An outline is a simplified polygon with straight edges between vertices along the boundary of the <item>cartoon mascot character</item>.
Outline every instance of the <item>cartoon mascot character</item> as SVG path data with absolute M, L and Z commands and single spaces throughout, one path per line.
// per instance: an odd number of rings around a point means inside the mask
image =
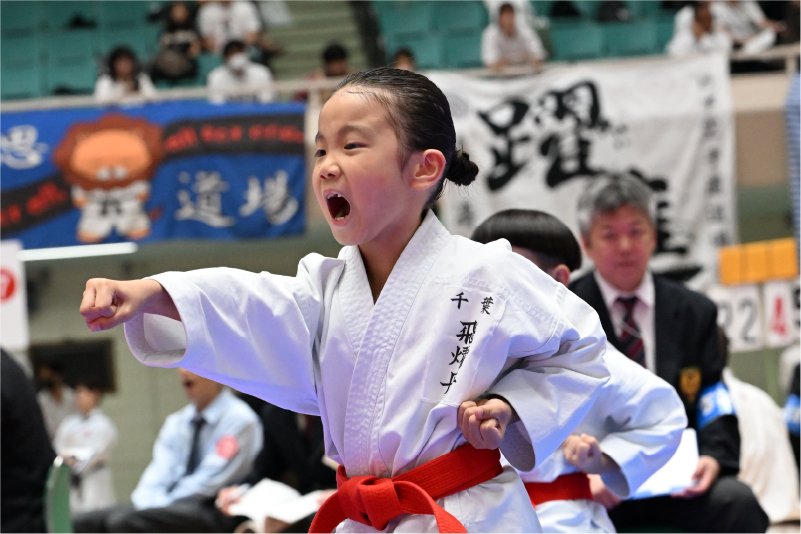
M 133 240 L 139 240 L 151 234 L 150 220 L 143 207 L 150 193 L 150 181 L 163 157 L 161 138 L 161 128 L 143 119 L 135 119 L 119 114 L 108 114 L 93 122 L 78 123 L 69 129 L 60 145 L 53 151 L 53 162 L 62 170 L 65 180 L 72 185 L 72 197 L 74 205 L 83 211 L 77 229 L 77 237 L 81 242 L 94 243 L 102 241 L 115 229 L 118 234 Z

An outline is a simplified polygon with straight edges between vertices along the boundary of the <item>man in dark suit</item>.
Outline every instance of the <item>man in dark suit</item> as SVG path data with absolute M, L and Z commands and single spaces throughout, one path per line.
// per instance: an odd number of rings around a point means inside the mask
M 695 474 L 696 484 L 677 495 L 618 503 L 609 514 L 618 529 L 654 524 L 669 524 L 687 531 L 704 532 L 765 532 L 769 521 L 750 488 L 738 481 L 740 441 L 736 416 L 721 377 L 723 362 L 719 357 L 715 305 L 706 297 L 650 272 L 647 264 L 656 247 L 656 230 L 652 214 L 650 189 L 634 176 L 612 176 L 595 180 L 579 200 L 578 215 L 583 245 L 596 270 L 570 283 L 570 288 L 597 311 L 609 342 L 630 358 L 646 367 L 674 386 L 684 403 L 690 427 L 697 430 L 700 457 Z M 597 500 L 608 502 L 607 495 L 599 495 Z

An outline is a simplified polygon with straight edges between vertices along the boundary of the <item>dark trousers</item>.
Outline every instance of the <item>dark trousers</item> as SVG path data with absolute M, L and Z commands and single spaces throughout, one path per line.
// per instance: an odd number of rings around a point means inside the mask
M 130 505 L 119 505 L 96 511 L 81 514 L 73 518 L 74 532 L 120 533 L 143 532 L 167 533 L 202 532 L 233 532 L 237 525 L 244 522 L 246 518 L 233 518 L 226 516 L 215 507 L 213 501 L 181 500 L 167 507 L 137 510 Z
M 765 532 L 769 524 L 769 520 L 750 488 L 732 476 L 720 477 L 705 494 L 691 499 L 674 498 L 669 496 L 629 501 L 624 501 L 608 513 L 618 531 L 625 530 L 631 531 L 638 528 L 657 525 L 676 527 L 688 532 L 735 532 L 748 533 Z

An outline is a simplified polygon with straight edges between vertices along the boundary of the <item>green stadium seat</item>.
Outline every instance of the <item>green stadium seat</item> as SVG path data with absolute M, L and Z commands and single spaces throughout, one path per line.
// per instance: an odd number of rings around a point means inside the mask
M 52 94 L 57 90 L 66 90 L 76 93 L 92 93 L 97 77 L 97 64 L 93 60 L 80 63 L 68 64 L 50 64 L 46 73 L 46 80 L 47 92 Z
M 573 4 L 576 8 L 581 14 L 582 18 L 593 21 L 597 19 L 598 9 L 599 5 L 601 2 L 597 0 L 588 0 L 584 1 L 574 1 Z
M 640 21 L 642 22 L 610 23 L 602 24 L 606 54 L 613 57 L 642 55 L 648 55 L 658 52 L 656 25 L 653 21 Z
M 42 6 L 43 12 L 43 17 L 48 27 L 52 29 L 66 29 L 75 16 L 79 15 L 88 21 L 98 22 L 98 17 L 97 8 L 98 2 L 90 1 L 62 1 L 57 1 L 47 2 Z
M 72 525 L 70 513 L 70 492 L 71 470 L 59 455 L 55 460 L 48 473 L 45 489 L 44 502 L 44 509 L 46 531 L 56 533 L 70 533 L 74 532 Z
M 662 10 L 661 7 L 661 2 L 655 1 L 630 0 L 625 2 L 633 18 L 640 20 L 650 20 L 659 16 Z
M 126 46 L 132 50 L 136 55 L 140 62 L 146 61 L 148 54 L 143 29 L 134 27 L 126 29 L 100 30 L 100 51 L 103 56 L 107 56 L 113 49 L 119 46 Z
M 220 57 L 216 55 L 208 53 L 203 53 L 198 56 L 198 77 L 201 85 L 205 85 L 207 76 L 213 69 L 222 64 L 222 61 Z
M 88 59 L 94 59 L 96 52 L 96 32 L 92 30 L 69 30 L 67 31 L 54 33 L 47 36 L 46 52 L 48 61 L 51 64 L 66 62 L 71 63 L 83 62 Z
M 148 24 L 142 28 L 145 45 L 149 57 L 155 55 L 160 49 L 159 39 L 162 32 L 162 26 L 155 24 Z
M 483 3 L 476 1 L 446 1 L 444 2 L 435 2 L 433 15 L 436 28 L 440 31 L 451 33 L 458 33 L 480 31 L 484 29 L 488 22 L 488 13 Z
M 42 55 L 41 44 L 38 34 L 34 34 L 26 36 L 2 37 L 1 45 L 2 51 L 2 61 L 4 65 L 14 65 L 23 64 L 40 63 Z
M 141 1 L 102 1 L 97 3 L 100 26 L 104 28 L 125 27 L 123 28 L 140 27 L 146 24 L 149 7 L 149 2 Z
M 42 80 L 41 71 L 38 63 L 32 63 L 27 65 L 15 67 L 6 66 L 4 62 L 0 76 L 0 99 L 5 100 L 35 98 L 41 96 Z
M 674 19 L 671 15 L 671 17 L 661 17 L 656 20 L 656 24 L 657 46 L 660 52 L 664 52 L 666 46 L 673 37 L 675 24 Z
M 410 2 L 396 4 L 390 9 L 382 10 L 380 21 L 382 32 L 385 36 L 420 35 L 426 34 L 430 30 L 432 22 L 432 5 L 428 2 Z
M 449 68 L 459 69 L 464 68 L 478 68 L 482 66 L 481 55 L 481 32 L 478 31 L 471 34 L 446 36 L 443 40 L 443 44 L 445 59 L 445 65 Z
M 532 0 L 530 4 L 535 15 L 539 17 L 549 17 L 550 15 L 551 8 L 555 1 L 547 0 Z
M 24 1 L 17 1 L 5 0 L 0 3 L 0 20 L 2 23 L 2 31 L 3 35 L 14 35 L 31 32 L 35 31 L 40 24 L 40 15 L 41 11 L 40 2 Z
M 416 65 L 418 69 L 440 69 L 444 67 L 443 48 L 442 43 L 439 37 L 435 35 L 420 36 L 422 37 L 408 36 L 396 36 L 391 39 L 385 39 L 387 53 L 390 58 L 399 48 L 404 47 L 409 48 L 415 56 Z
M 602 33 L 598 25 L 593 23 L 565 24 L 552 23 L 551 30 L 551 38 L 554 50 L 554 59 L 564 61 L 599 58 L 603 53 L 603 38 Z

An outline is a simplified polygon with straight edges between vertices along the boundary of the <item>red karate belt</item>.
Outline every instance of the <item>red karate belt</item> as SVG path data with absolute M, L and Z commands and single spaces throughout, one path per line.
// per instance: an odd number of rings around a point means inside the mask
M 593 500 L 589 477 L 584 473 L 572 473 L 559 476 L 553 481 L 549 483 L 538 483 L 536 482 L 524 483 L 532 503 L 535 507 L 540 504 L 551 501 L 564 500 L 577 500 L 582 499 Z
M 315 516 L 309 532 L 314 533 L 330 533 L 347 518 L 383 531 L 391 520 L 403 514 L 429 514 L 435 517 L 440 533 L 467 533 L 466 529 L 457 518 L 445 511 L 435 501 L 495 478 L 503 471 L 499 450 L 477 449 L 467 444 L 451 452 L 395 477 L 389 478 L 380 478 L 373 476 L 359 476 L 347 478 L 344 466 L 340 465 L 337 471 L 337 492 L 326 500 Z

